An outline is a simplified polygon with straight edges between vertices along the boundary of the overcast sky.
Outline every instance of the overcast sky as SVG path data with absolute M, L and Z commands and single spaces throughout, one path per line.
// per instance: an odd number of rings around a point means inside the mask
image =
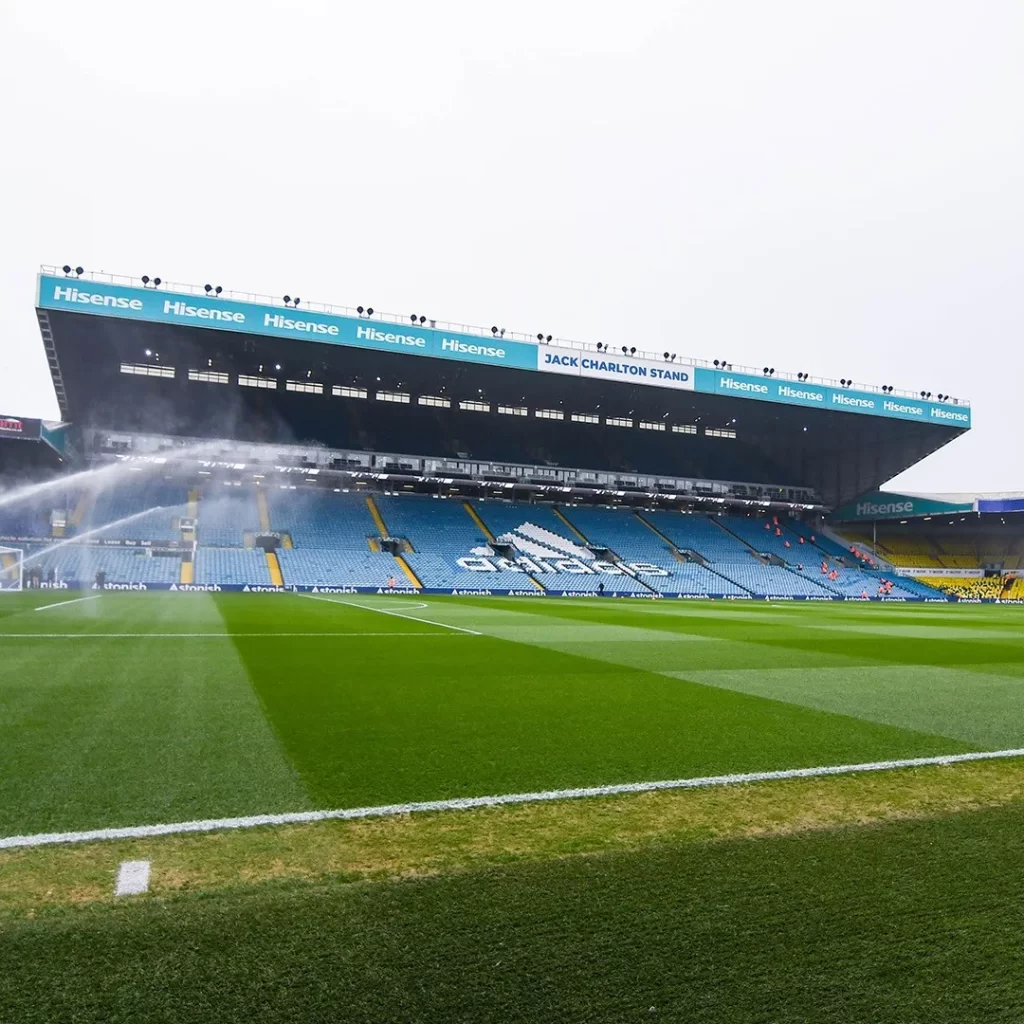
M 975 429 L 894 482 L 909 490 L 1024 489 L 1020 454 L 1024 307 L 1024 3 L 1002 2 L 715 3 L 524 0 L 500 7 L 479 2 L 181 1 L 173 4 L 0 0 L 0 413 L 58 417 L 33 311 L 34 275 L 42 262 L 266 292 L 599 341 L 970 397 Z

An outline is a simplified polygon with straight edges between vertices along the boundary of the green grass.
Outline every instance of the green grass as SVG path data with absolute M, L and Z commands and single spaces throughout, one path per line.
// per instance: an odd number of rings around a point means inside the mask
M 0 851 L 0 1021 L 491 1021 L 912 1022 L 1019 1021 L 1024 1015 L 1020 936 L 1024 919 L 1024 763 L 1008 761 L 915 771 L 276 829 Z M 1024 615 L 1015 607 L 460 599 L 127 593 L 37 611 L 72 594 L 6 596 L 0 604 L 0 835 L 431 799 L 1024 747 Z M 150 895 L 116 902 L 110 893 L 118 861 L 142 858 L 154 865 Z
M 352 603 L 287 595 L 161 594 L 111 594 L 41 612 L 34 608 L 67 595 L 5 597 L 0 630 L 4 669 L 0 690 L 0 835 L 330 807 L 354 806 L 904 757 L 1024 745 L 1024 621 L 1018 609 L 842 605 L 764 605 L 719 603 L 355 598 Z
M 0 973 L 0 1020 L 97 1022 L 388 1021 L 419 1022 L 662 1021 L 742 1024 L 798 1022 L 955 1024 L 1020 1021 L 1024 998 L 1021 950 L 1024 805 L 938 819 L 784 837 L 681 844 L 635 852 L 530 863 L 395 882 L 347 885 L 329 879 L 314 884 L 270 883 L 166 900 L 152 899 L 53 912 L 0 930 L 4 968 Z

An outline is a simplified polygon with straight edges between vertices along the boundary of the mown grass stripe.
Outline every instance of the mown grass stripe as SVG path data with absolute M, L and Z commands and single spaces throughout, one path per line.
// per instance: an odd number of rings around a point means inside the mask
M 0 849 L 8 849 L 112 840 L 143 838 L 180 834 L 337 820 L 349 820 L 550 801 L 578 799 L 680 789 L 692 789 L 790 779 L 808 778 L 1000 759 L 1024 757 L 1024 748 L 997 750 L 840 765 L 786 769 L 681 779 L 619 784 L 581 788 L 428 801 L 345 809 L 293 812 L 70 832 L 0 837 Z

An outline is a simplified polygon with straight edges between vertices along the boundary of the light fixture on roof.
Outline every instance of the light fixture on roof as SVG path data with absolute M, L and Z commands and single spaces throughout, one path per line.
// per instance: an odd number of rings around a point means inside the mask
M 275 364 L 275 370 L 280 371 L 281 369 L 281 364 Z
M 636 351 L 636 347 L 632 346 L 629 350 L 629 354 L 631 355 L 635 355 Z
M 492 326 L 491 329 L 491 333 L 496 336 L 498 333 L 498 327 L 496 326 Z

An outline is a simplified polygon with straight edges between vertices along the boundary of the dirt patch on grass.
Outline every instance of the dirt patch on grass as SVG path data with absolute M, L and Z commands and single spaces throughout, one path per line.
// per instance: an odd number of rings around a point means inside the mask
M 337 821 L 67 847 L 49 847 L 0 853 L 0 914 L 21 916 L 49 905 L 69 905 L 112 899 L 114 874 L 121 860 L 144 859 L 152 861 L 150 893 L 157 897 L 185 891 L 276 881 L 335 877 L 339 882 L 404 877 L 419 877 L 530 858 L 556 858 L 642 848 L 653 844 L 710 841 L 742 837 L 767 837 L 814 830 L 870 826 L 897 820 L 957 814 L 1024 800 L 1024 761 L 992 761 L 844 776 L 766 782 L 708 789 L 666 791 L 604 798 L 531 804 L 354 821 Z

